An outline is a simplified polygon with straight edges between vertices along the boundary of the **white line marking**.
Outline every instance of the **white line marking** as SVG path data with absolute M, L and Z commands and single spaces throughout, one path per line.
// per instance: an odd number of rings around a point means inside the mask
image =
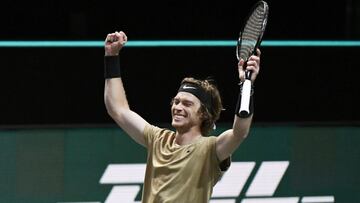
M 251 184 L 246 193 L 246 196 L 273 196 L 289 164 L 289 161 L 269 161 L 265 162 L 262 162 Z
M 241 203 L 298 203 L 299 199 L 299 197 L 278 197 L 276 198 L 247 198 L 242 200 Z
M 105 171 L 100 180 L 100 184 L 117 184 L 136 183 L 143 183 L 144 179 L 146 165 L 144 164 L 109 164 L 105 170 Z
M 324 202 L 328 203 L 336 201 L 333 199 L 335 199 L 334 196 L 309 196 L 307 197 L 303 197 L 302 199 L 302 203 L 317 203 Z
M 222 178 L 215 186 L 213 192 L 212 197 L 238 197 L 242 190 L 255 165 L 255 162 L 232 162 L 231 166 L 227 172 L 226 172 Z

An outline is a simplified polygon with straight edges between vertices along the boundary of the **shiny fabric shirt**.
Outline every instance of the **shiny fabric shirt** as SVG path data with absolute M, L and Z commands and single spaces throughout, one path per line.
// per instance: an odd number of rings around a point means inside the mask
M 216 154 L 216 137 L 202 137 L 193 143 L 181 146 L 175 143 L 175 132 L 167 129 L 163 129 L 152 125 L 147 125 L 144 131 L 146 144 L 148 151 L 147 164 L 142 199 L 143 203 L 208 203 L 212 193 L 213 187 L 221 177 L 222 173 L 219 167 L 219 161 Z

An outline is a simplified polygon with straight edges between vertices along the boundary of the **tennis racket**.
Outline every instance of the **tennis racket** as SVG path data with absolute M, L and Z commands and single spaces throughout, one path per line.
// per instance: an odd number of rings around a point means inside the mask
M 245 22 L 244 26 L 240 32 L 239 37 L 237 43 L 236 51 L 236 55 L 238 60 L 243 59 L 245 62 L 243 68 L 245 69 L 248 58 L 252 55 L 256 54 L 256 49 L 260 46 L 265 29 L 266 28 L 269 9 L 268 4 L 264 1 L 258 1 L 253 7 L 248 17 Z M 238 113 L 243 117 L 247 117 L 250 112 L 249 108 L 250 104 L 251 88 L 252 87 L 251 76 L 252 72 L 247 70 L 245 72 L 245 80 L 242 85 L 241 98 L 240 108 Z

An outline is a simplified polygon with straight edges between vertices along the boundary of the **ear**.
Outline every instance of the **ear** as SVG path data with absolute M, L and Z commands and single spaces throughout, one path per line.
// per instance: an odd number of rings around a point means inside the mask
M 205 110 L 203 105 L 201 105 L 198 110 L 198 113 L 202 121 L 203 119 L 203 121 L 209 118 L 208 114 L 206 112 L 206 110 Z

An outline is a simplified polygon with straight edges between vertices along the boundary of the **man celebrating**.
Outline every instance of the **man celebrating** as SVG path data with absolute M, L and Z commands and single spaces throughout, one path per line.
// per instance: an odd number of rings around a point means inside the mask
M 142 199 L 142 203 L 208 203 L 211 196 L 213 187 L 230 165 L 230 156 L 239 146 L 248 134 L 252 120 L 253 104 L 250 113 L 246 118 L 242 117 L 236 113 L 232 129 L 226 131 L 217 136 L 207 136 L 219 118 L 222 106 L 219 90 L 209 80 L 199 80 L 192 78 L 184 78 L 178 91 L 171 104 L 172 125 L 176 131 L 160 128 L 150 124 L 139 115 L 130 109 L 127 100 L 121 77 L 118 52 L 126 45 L 127 37 L 124 32 L 116 32 L 107 35 L 105 42 L 105 55 L 104 62 L 105 88 L 104 97 L 107 110 L 109 114 L 120 127 L 133 139 L 142 146 L 146 147 L 148 152 L 147 163 Z M 247 62 L 246 69 L 253 72 L 251 80 L 254 81 L 259 71 L 260 57 L 260 50 L 257 50 L 257 56 L 251 56 Z M 243 70 L 244 61 L 240 60 L 238 67 L 240 80 L 244 82 L 245 70 Z M 242 100 L 240 95 L 238 103 Z

